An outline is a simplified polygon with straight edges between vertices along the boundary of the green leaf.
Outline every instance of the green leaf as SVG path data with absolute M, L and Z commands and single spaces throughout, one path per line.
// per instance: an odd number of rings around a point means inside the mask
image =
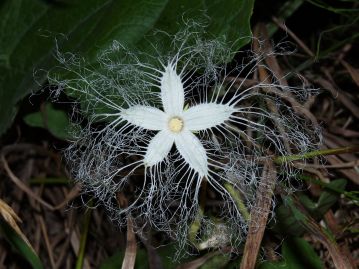
M 100 269 L 108 269 L 121 268 L 122 262 L 124 258 L 124 251 L 117 251 L 117 252 L 103 261 L 100 266 Z
M 319 198 L 317 203 L 313 202 L 309 197 L 303 194 L 298 195 L 301 202 L 309 212 L 313 218 L 317 220 L 321 219 L 326 212 L 337 202 L 340 197 L 340 193 L 344 192 L 347 181 L 344 179 L 337 179 L 323 185 L 324 189 L 321 194 Z
M 359 192 L 357 191 L 343 191 L 345 190 L 337 187 L 336 186 L 336 185 L 331 186 L 330 183 L 325 183 L 321 181 L 307 176 L 301 175 L 299 178 L 303 180 L 305 180 L 323 187 L 324 188 L 336 193 L 341 194 L 343 194 L 346 198 L 350 199 L 355 202 L 359 202 L 359 195 L 358 197 Z M 343 181 L 344 180 L 346 181 L 346 179 L 337 179 L 338 180 L 333 180 L 335 181 L 339 180 Z M 343 184 L 345 183 L 335 183 L 339 185 Z
M 276 232 L 283 234 L 290 235 L 300 235 L 304 233 L 305 229 L 294 215 L 291 209 L 288 205 L 284 204 L 283 204 L 276 209 L 276 221 L 273 228 Z
M 215 255 L 215 256 L 211 258 L 207 261 L 200 267 L 198 268 L 203 269 L 211 269 L 224 268 L 224 266 L 226 266 L 230 260 L 230 255 L 220 254 L 219 255 Z
M 263 261 L 265 262 L 260 263 L 260 266 L 259 264 L 258 269 L 291 269 L 288 266 L 285 261 L 275 262 Z
M 33 269 L 42 269 L 44 268 L 41 261 L 37 255 L 29 246 L 7 223 L 2 220 L 0 220 L 0 229 L 8 242 L 30 263 Z
M 174 242 L 158 248 L 159 249 L 155 248 L 158 254 L 161 258 L 161 261 L 164 269 L 174 269 L 178 267 L 181 264 L 189 261 L 191 257 L 181 256 L 177 259 L 173 259 L 176 254 L 176 253 L 180 247 L 178 243 L 179 242 Z
M 43 112 L 37 112 L 29 114 L 24 117 L 24 121 L 30 126 L 43 128 L 49 130 L 51 134 L 60 139 L 66 140 L 70 139 L 69 132 L 70 126 L 70 122 L 66 112 L 54 108 L 51 103 L 46 103 L 45 108 Z
M 199 0 L 195 1 L 191 0 L 183 0 L 179 1 L 169 1 L 162 13 L 154 25 L 153 30 L 161 30 L 170 34 L 175 34 L 182 30 L 190 20 L 198 23 L 202 23 L 207 26 L 201 34 L 203 38 L 212 38 L 225 40 L 228 44 L 232 45 L 233 51 L 236 51 L 251 40 L 250 20 L 253 10 L 254 0 Z M 141 48 L 141 51 L 149 53 L 153 52 L 153 47 L 147 44 L 156 44 L 155 51 L 166 52 L 162 50 L 168 50 L 172 40 L 168 39 L 165 35 L 150 35 L 141 39 L 136 45 Z
M 327 184 L 324 190 L 320 196 L 318 202 L 317 208 L 319 213 L 320 214 L 324 215 L 325 212 L 328 211 L 331 206 L 335 204 L 340 197 L 340 193 L 344 191 L 347 183 L 347 180 L 343 179 L 336 179 L 338 180 L 334 180 Z
M 59 64 L 55 60 L 56 50 L 69 51 L 87 59 L 90 63 L 94 63 L 98 53 L 109 46 L 114 39 L 128 46 L 141 46 L 148 39 L 147 34 L 154 29 L 160 29 L 170 33 L 175 33 L 183 26 L 175 20 L 182 21 L 182 16 L 195 21 L 200 17 L 207 16 L 209 20 L 209 25 L 205 35 L 217 38 L 222 37 L 233 44 L 234 51 L 249 41 L 251 35 L 249 22 L 252 12 L 254 0 L 244 0 L 216 1 L 204 0 L 197 1 L 185 0 L 180 1 L 158 0 L 140 0 L 136 1 L 120 0 L 65 0 L 57 5 L 38 0 L 29 1 L 21 0 L 6 0 L 0 7 L 0 71 L 1 75 L 0 80 L 0 135 L 9 127 L 17 111 L 16 105 L 29 92 L 38 90 L 39 86 L 47 79 L 47 71 Z M 150 46 L 144 48 L 149 50 Z

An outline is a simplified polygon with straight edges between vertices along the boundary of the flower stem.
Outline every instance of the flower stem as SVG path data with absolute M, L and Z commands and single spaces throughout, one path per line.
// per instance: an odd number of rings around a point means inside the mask
M 312 158 L 317 156 L 334 155 L 348 153 L 359 152 L 359 145 L 353 145 L 355 146 L 340 147 L 342 148 L 326 149 L 313 151 L 300 155 L 292 155 L 277 157 L 274 158 L 274 163 L 278 164 L 282 164 L 288 162 L 306 159 Z

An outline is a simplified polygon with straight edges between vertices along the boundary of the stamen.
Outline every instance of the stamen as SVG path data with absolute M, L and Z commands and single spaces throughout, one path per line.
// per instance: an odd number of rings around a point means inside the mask
M 183 120 L 181 118 L 177 117 L 173 117 L 169 120 L 168 124 L 170 131 L 174 132 L 175 133 L 180 133 L 178 132 L 182 131 L 183 127 L 184 123 L 183 125 Z

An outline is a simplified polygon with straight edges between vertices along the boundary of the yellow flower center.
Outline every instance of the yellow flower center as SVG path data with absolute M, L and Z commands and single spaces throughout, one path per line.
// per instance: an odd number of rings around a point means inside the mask
M 177 117 L 174 117 L 170 119 L 168 123 L 169 129 L 173 132 L 177 133 L 181 131 L 183 128 L 183 120 L 181 118 Z

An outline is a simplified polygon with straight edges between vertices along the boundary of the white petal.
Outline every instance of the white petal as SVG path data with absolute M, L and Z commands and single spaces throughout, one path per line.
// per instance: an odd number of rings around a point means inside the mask
M 163 130 L 156 134 L 150 142 L 147 147 L 147 149 L 146 153 L 144 157 L 144 164 L 148 166 L 152 166 L 162 161 L 168 154 L 171 149 L 172 146 L 174 141 L 174 135 L 169 132 L 165 130 Z
M 161 80 L 161 95 L 164 111 L 171 116 L 177 116 L 181 115 L 184 105 L 184 93 L 183 84 L 179 75 L 177 75 L 175 68 L 170 63 L 163 73 Z
M 175 143 L 177 148 L 179 152 L 192 169 L 193 169 L 198 173 L 200 177 L 206 176 L 208 173 L 208 167 L 206 151 L 201 143 L 197 137 L 191 132 L 185 130 L 175 136 Z
M 161 130 L 165 128 L 167 123 L 167 118 L 166 114 L 162 111 L 156 108 L 148 106 L 135 105 L 121 112 L 121 117 L 125 120 L 134 125 L 142 127 L 149 130 Z
M 184 121 L 185 127 L 189 130 L 194 131 L 198 131 L 207 129 L 223 123 L 230 118 L 231 114 L 235 112 L 234 108 L 224 104 L 208 103 L 204 103 L 192 107 L 185 111 L 182 116 Z

